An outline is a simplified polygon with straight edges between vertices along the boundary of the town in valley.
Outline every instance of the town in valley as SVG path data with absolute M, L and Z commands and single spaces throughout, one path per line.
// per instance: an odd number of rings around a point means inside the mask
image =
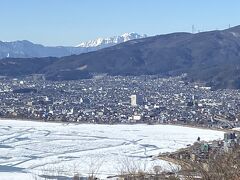
M 93 79 L 88 79 L 72 81 L 46 81 L 42 75 L 37 74 L 21 78 L 9 78 L 2 77 L 0 80 L 0 118 L 9 118 L 64 122 L 87 123 L 112 124 L 130 124 L 135 123 L 158 124 L 176 124 L 205 127 L 219 129 L 227 129 L 236 127 L 240 125 L 240 91 L 231 89 L 213 90 L 202 83 L 190 82 L 186 82 L 185 75 L 173 77 L 163 77 L 158 75 L 146 76 L 119 76 L 95 75 Z

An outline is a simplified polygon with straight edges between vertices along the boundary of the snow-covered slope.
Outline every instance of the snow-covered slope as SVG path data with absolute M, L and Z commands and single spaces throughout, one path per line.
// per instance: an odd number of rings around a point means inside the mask
M 44 46 L 39 44 L 35 44 L 29 41 L 23 40 L 24 41 L 4 42 L 0 41 L 0 59 L 5 58 L 21 58 L 42 57 L 50 57 L 48 56 L 56 57 L 69 56 L 69 55 L 85 53 L 98 50 L 104 48 L 108 47 L 124 42 L 135 39 L 146 37 L 146 35 L 140 35 L 136 33 L 125 33 L 124 35 L 118 36 L 102 39 L 104 38 L 100 38 L 88 42 L 82 43 L 76 47 L 68 47 L 62 46 L 52 47 Z
M 120 36 L 115 36 L 108 38 L 99 38 L 95 40 L 91 40 L 87 42 L 84 42 L 76 46 L 77 47 L 89 48 L 90 47 L 100 47 L 100 48 L 112 46 L 117 44 L 125 42 L 131 40 L 143 38 L 147 37 L 147 35 L 140 35 L 136 33 L 132 32 L 134 33 L 126 33 Z

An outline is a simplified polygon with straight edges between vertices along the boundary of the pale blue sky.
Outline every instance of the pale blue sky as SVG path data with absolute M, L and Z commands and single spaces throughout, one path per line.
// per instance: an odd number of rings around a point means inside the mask
M 75 45 L 82 41 L 93 39 L 97 37 L 106 37 L 114 35 L 119 35 L 125 32 L 137 32 L 143 34 L 153 35 L 169 33 L 179 31 L 185 31 L 190 32 L 194 23 L 196 29 L 202 30 L 211 30 L 227 28 L 229 23 L 231 26 L 240 25 L 240 0 L 0 0 L 0 40 L 7 41 L 21 40 L 25 39 L 36 43 L 40 43 L 46 45 Z

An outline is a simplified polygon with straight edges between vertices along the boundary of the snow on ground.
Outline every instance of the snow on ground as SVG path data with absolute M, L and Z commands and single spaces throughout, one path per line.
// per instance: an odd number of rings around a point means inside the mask
M 233 128 L 233 130 L 238 131 L 240 131 L 240 127 L 236 127 L 238 128 Z
M 144 169 L 149 169 L 156 165 L 160 165 L 167 169 L 170 168 L 168 162 L 147 158 L 151 155 L 156 155 L 161 152 L 167 152 L 174 151 L 196 141 L 198 136 L 207 141 L 217 139 L 222 139 L 224 132 L 209 130 L 167 125 L 107 125 L 85 124 L 65 124 L 27 121 L 7 120 L 0 120 L 0 179 L 9 177 L 13 177 L 9 179 L 19 179 L 19 177 L 25 177 L 22 179 L 33 179 L 38 175 L 62 175 L 70 177 L 77 172 L 80 174 L 85 175 L 92 172 L 97 173 L 101 177 L 118 174 L 125 169 L 124 164 L 129 164 L 129 166 Z

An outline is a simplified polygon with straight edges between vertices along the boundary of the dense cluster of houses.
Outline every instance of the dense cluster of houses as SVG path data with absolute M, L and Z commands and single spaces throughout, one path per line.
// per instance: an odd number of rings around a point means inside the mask
M 5 118 L 20 118 L 35 119 L 49 121 L 63 121 L 85 123 L 106 123 L 110 124 L 115 123 L 162 123 L 179 124 L 198 125 L 207 127 L 228 128 L 239 126 L 240 108 L 240 90 L 222 90 L 212 91 L 210 87 L 205 87 L 203 84 L 186 82 L 182 76 L 166 78 L 158 76 L 114 76 L 96 75 L 93 79 L 73 81 L 46 81 L 43 79 L 38 79 L 29 77 L 17 79 L 0 79 L 0 117 Z

